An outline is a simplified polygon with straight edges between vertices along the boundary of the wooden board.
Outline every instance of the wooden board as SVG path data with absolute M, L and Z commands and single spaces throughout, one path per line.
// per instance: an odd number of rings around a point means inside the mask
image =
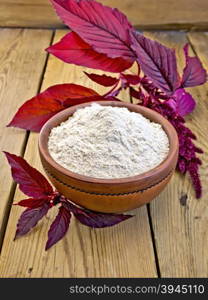
M 0 29 L 0 36 L 1 41 L 0 46 L 0 109 L 1 113 L 0 132 L 0 166 L 1 170 L 0 177 L 1 192 L 0 201 L 0 239 L 1 241 L 1 236 L 4 231 L 4 227 L 10 207 L 9 205 L 13 190 L 12 185 L 12 180 L 9 169 L 2 151 L 12 152 L 18 154 L 22 152 L 24 147 L 26 135 L 25 131 L 15 130 L 17 129 L 6 128 L 7 125 L 20 105 L 22 103 L 36 93 L 38 89 L 46 58 L 46 54 L 43 50 L 50 42 L 52 33 L 50 31 L 40 30 Z
M 134 211 L 135 217 L 117 226 L 110 228 L 95 230 L 91 229 L 80 224 L 73 219 L 70 229 L 65 238 L 47 252 L 44 251 L 49 225 L 57 212 L 57 209 L 53 209 L 47 217 L 39 223 L 38 227 L 26 236 L 13 242 L 13 238 L 16 224 L 22 210 L 20 207 L 12 207 L 3 246 L 1 258 L 0 273 L 2 277 L 153 277 L 157 276 L 153 249 L 146 206 Z M 94 83 L 90 82 L 83 73 L 84 68 L 68 65 L 51 56 L 48 63 L 42 89 L 44 89 L 53 84 L 67 82 L 72 82 L 95 88 L 100 92 L 104 92 L 104 88 L 100 87 Z M 31 134 L 27 145 L 25 157 L 31 164 L 41 170 L 37 147 L 38 134 Z M 17 189 L 15 194 L 14 201 L 18 201 L 24 197 Z M 56 35 L 56 40 L 60 39 L 65 32 L 59 30 Z
M 208 54 L 208 49 L 207 45 L 208 43 L 208 32 L 191 32 L 193 33 L 188 33 L 188 38 L 193 47 L 193 49 L 197 54 L 206 69 L 208 68 L 208 60 L 207 62 Z
M 141 29 L 177 29 L 181 28 L 186 29 L 208 29 L 208 0 L 180 0 L 180 2 L 171 0 L 148 0 L 150 1 L 142 0 L 100 0 L 103 4 L 118 8 L 125 13 L 133 24 Z M 29 0 L 1 0 L 0 5 L 0 26 L 27 27 L 63 27 L 63 24 L 59 20 L 52 8 L 49 0 L 35 0 L 37 1 Z
M 197 101 L 197 106 L 194 112 L 186 118 L 188 127 L 191 128 L 198 138 L 197 145 L 201 147 L 205 153 L 199 157 L 203 159 L 203 164 L 200 168 L 200 172 L 203 186 L 203 196 L 200 200 L 196 200 L 194 192 L 188 176 L 184 177 L 176 173 L 173 179 L 164 192 L 156 199 L 151 204 L 151 215 L 156 243 L 157 255 L 158 255 L 161 277 L 208 277 L 208 254 L 207 250 L 208 246 L 208 201 L 208 187 L 207 183 L 208 169 L 208 160 L 207 156 L 208 150 L 208 141 L 207 137 L 208 127 L 208 106 L 207 98 L 208 84 L 203 86 L 190 89 L 189 90 Z M 181 70 L 184 65 L 184 60 L 182 48 L 187 41 L 185 34 L 173 32 L 171 33 L 157 33 L 148 35 L 157 39 L 170 47 L 176 47 L 179 60 L 179 69 Z M 202 60 L 206 69 L 208 68 L 207 55 L 208 35 L 204 33 L 190 33 L 189 38 L 196 52 Z M 184 195 L 188 196 L 186 205 L 182 206 L 179 199 Z

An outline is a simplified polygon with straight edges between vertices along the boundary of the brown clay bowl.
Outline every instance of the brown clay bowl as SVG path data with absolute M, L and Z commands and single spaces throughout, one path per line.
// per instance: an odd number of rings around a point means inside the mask
M 178 156 L 178 137 L 174 128 L 164 117 L 150 109 L 129 103 L 113 101 L 97 101 L 100 105 L 109 106 L 126 107 L 131 111 L 140 113 L 151 120 L 162 125 L 169 139 L 170 147 L 167 157 L 162 163 L 153 169 L 140 175 L 119 179 L 99 179 L 85 176 L 74 173 L 66 169 L 54 161 L 50 155 L 48 149 L 48 137 L 52 128 L 57 126 L 64 121 L 75 112 L 78 108 L 82 108 L 90 105 L 92 103 L 86 103 L 71 107 L 57 114 L 48 121 L 43 127 L 40 133 L 39 140 L 39 149 L 41 161 L 49 179 L 58 191 L 66 197 L 70 199 L 77 204 L 88 209 L 101 212 L 114 213 L 124 212 L 138 207 L 147 203 L 160 194 L 169 181 L 175 169 Z

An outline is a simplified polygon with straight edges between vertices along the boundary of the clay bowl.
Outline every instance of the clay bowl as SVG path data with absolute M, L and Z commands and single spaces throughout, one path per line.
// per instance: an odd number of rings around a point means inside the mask
M 42 164 L 47 174 L 49 179 L 59 192 L 80 206 L 96 211 L 109 213 L 112 212 L 117 213 L 131 210 L 147 203 L 160 194 L 169 181 L 175 169 L 178 156 L 178 139 L 176 131 L 170 123 L 163 117 L 159 114 L 147 108 L 140 106 L 128 103 L 113 101 L 97 101 L 100 105 L 109 106 L 126 107 L 131 111 L 140 113 L 151 120 L 162 125 L 169 139 L 170 149 L 167 158 L 159 165 L 153 169 L 140 175 L 119 179 L 99 179 L 85 176 L 74 173 L 66 169 L 54 161 L 50 155 L 48 149 L 48 137 L 52 128 L 57 126 L 64 121 L 75 112 L 78 108 L 82 108 L 91 105 L 91 103 L 86 103 L 71 107 L 57 114 L 48 121 L 43 127 L 40 133 L 39 140 L 39 151 Z

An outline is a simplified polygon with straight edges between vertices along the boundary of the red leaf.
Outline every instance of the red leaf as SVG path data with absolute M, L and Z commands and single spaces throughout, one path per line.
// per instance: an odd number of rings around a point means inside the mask
M 60 240 L 61 240 L 66 233 L 69 227 L 71 216 L 71 214 L 69 210 L 62 206 L 59 209 L 58 215 L 56 217 L 53 223 L 52 223 L 48 232 L 48 239 L 45 250 L 47 250 Z
M 73 84 L 59 84 L 51 87 L 24 103 L 17 112 L 12 120 L 8 126 L 11 126 L 39 132 L 44 123 L 54 115 L 58 112 L 66 108 L 66 102 L 68 99 L 68 106 L 82 103 L 83 101 L 87 102 L 87 98 L 94 96 L 99 96 L 96 92 L 91 89 L 79 85 Z
M 129 30 L 133 28 L 131 25 L 123 14 L 116 9 L 113 9 L 95 1 L 87 0 L 65 0 L 67 1 L 59 0 L 51 0 L 52 3 L 58 15 L 69 28 L 76 32 L 83 40 L 92 46 L 94 50 L 107 55 L 112 58 L 121 57 L 132 62 L 135 60 L 135 56 L 130 46 Z
M 156 86 L 156 87 L 161 89 L 168 94 L 172 94 L 180 85 L 177 69 L 175 51 L 164 46 L 157 42 L 147 38 L 142 35 L 135 32 L 131 34 L 132 38 L 132 43 L 133 43 L 132 47 L 135 51 L 137 55 L 137 59 L 145 75 L 149 77 L 153 82 Z
M 19 201 L 20 202 L 13 204 L 16 205 L 17 205 L 30 208 L 37 208 L 43 205 L 48 199 L 40 199 L 28 198 L 30 199 L 26 199 Z
M 117 214 L 107 213 L 102 213 L 90 211 L 83 208 L 80 208 L 76 206 L 70 202 L 65 202 L 62 204 L 66 207 L 65 208 L 72 212 L 73 212 L 74 216 L 83 224 L 90 227 L 95 228 L 100 228 L 109 227 L 115 225 L 132 217 L 132 215 Z
M 109 87 L 115 85 L 117 82 L 118 84 L 119 79 L 117 78 L 112 77 L 110 76 L 102 75 L 92 74 L 92 73 L 90 74 L 86 72 L 84 72 L 91 80 L 97 83 L 106 87 Z
M 46 49 L 50 53 L 67 63 L 72 63 L 76 65 L 83 66 L 95 69 L 99 69 L 105 71 L 119 73 L 131 67 L 132 62 L 125 60 L 122 58 L 110 58 L 106 55 L 101 53 L 96 52 L 91 46 L 84 41 L 74 32 L 70 32 L 63 37 L 59 42 Z
M 9 152 L 4 152 L 11 167 L 12 176 L 15 181 L 19 184 L 19 187 L 22 192 L 31 197 L 38 199 L 47 199 L 47 196 L 54 192 L 52 187 L 44 176 L 37 170 L 29 165 L 24 159 L 13 154 L 7 153 Z
M 18 221 L 16 233 L 14 239 L 15 239 L 26 234 L 27 233 L 34 227 L 35 227 L 39 220 L 43 218 L 47 213 L 50 207 L 49 208 L 49 204 L 45 203 L 43 206 L 36 208 L 29 208 L 24 211 L 21 215 L 19 220 Z
M 129 84 L 133 85 L 137 85 L 140 81 L 140 79 L 141 81 L 140 76 L 136 75 L 125 74 L 121 73 L 120 75 L 123 81 Z
M 207 75 L 206 71 L 203 67 L 198 57 L 192 57 L 188 56 L 188 49 L 189 45 L 187 43 L 184 47 L 184 52 L 186 60 L 186 64 L 184 69 L 183 71 L 183 75 L 181 85 L 183 87 L 191 87 L 203 84 L 207 81 Z
M 138 90 L 133 89 L 135 88 L 130 87 L 130 96 L 137 99 L 142 100 L 146 97 L 145 96 L 140 87 Z

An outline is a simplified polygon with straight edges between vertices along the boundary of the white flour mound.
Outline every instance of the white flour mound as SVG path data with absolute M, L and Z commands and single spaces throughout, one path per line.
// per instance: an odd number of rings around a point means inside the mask
M 51 130 L 48 143 L 49 151 L 55 161 L 67 169 L 76 173 L 92 177 L 105 179 L 122 178 L 137 175 L 145 172 L 159 165 L 166 157 L 169 150 L 169 140 L 161 125 L 152 122 L 148 119 L 137 113 L 131 112 L 126 108 L 118 107 L 104 106 L 94 103 L 92 105 L 78 110 L 66 121 Z

